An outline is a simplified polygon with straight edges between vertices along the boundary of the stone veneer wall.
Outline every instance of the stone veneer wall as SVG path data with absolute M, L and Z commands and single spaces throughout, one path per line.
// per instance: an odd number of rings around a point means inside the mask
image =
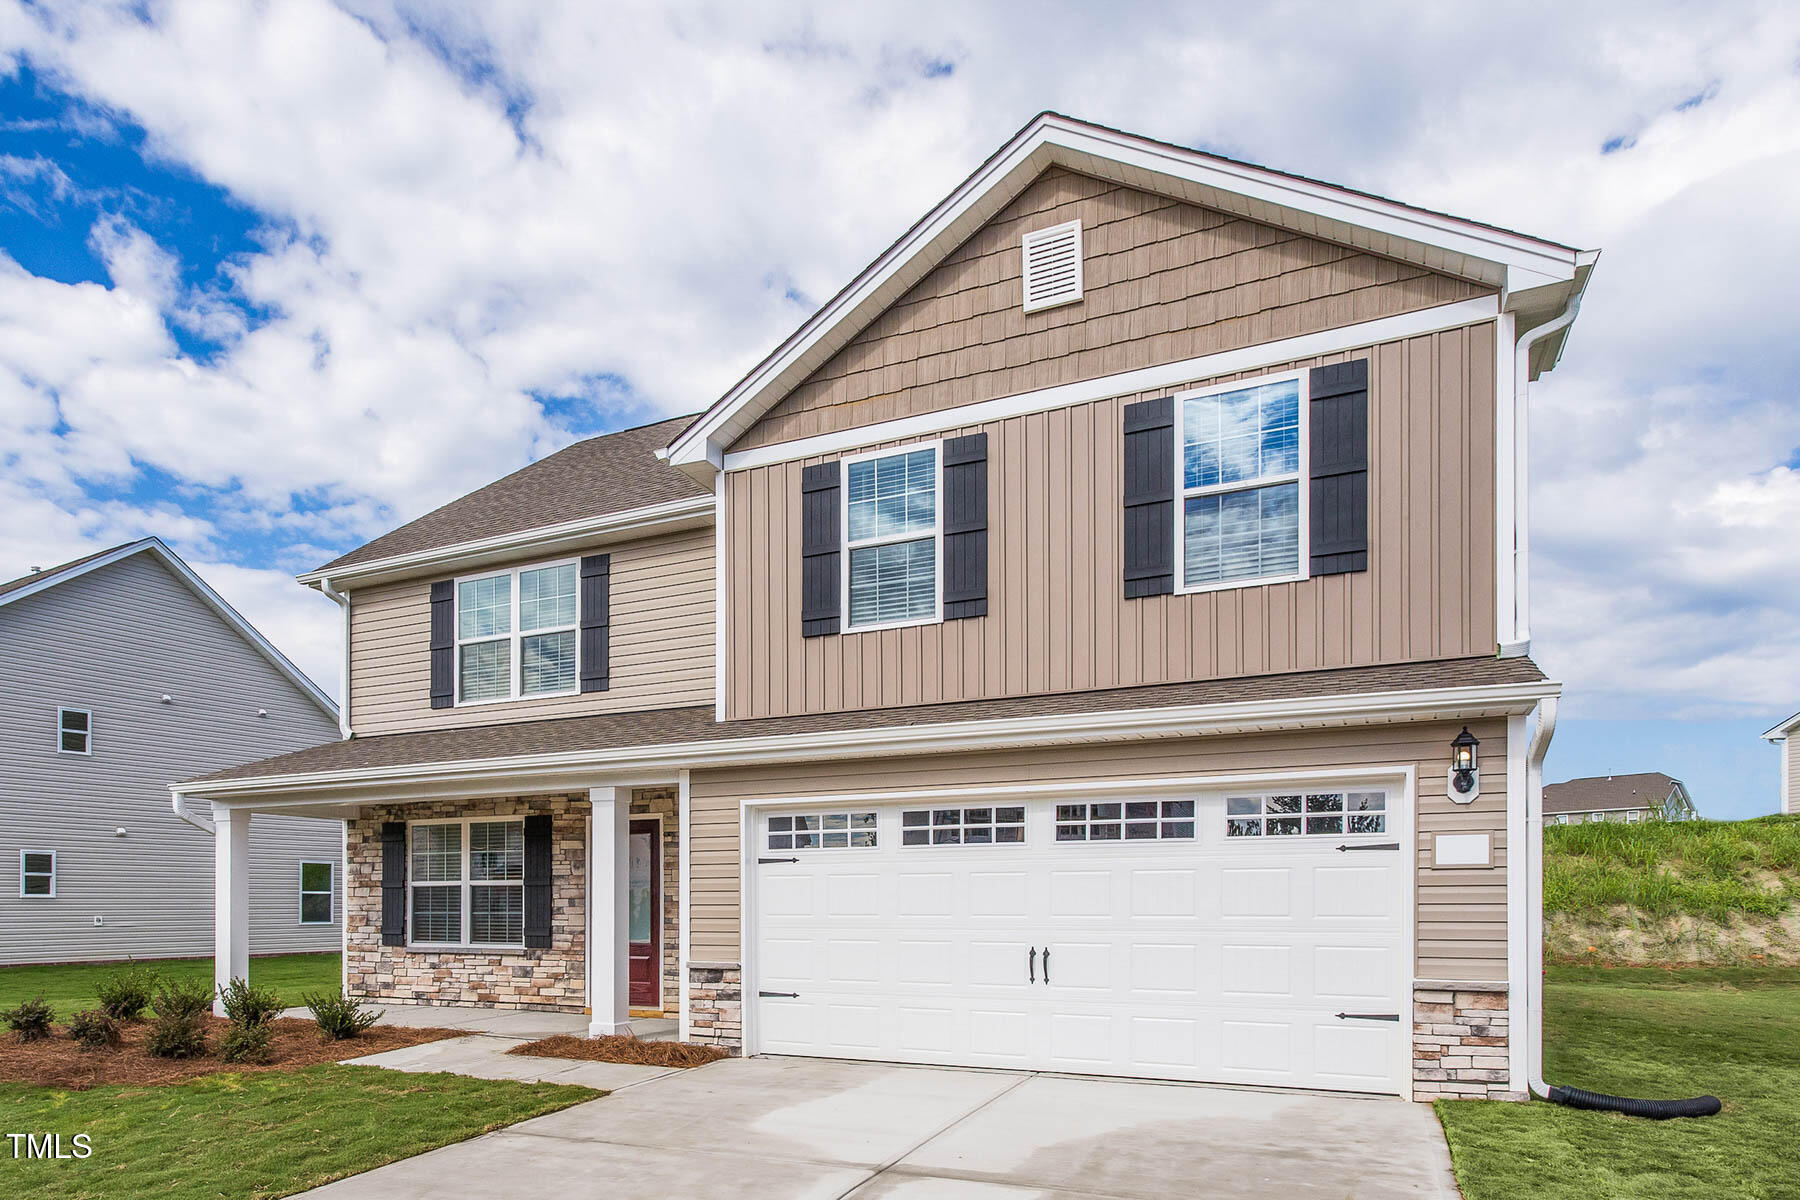
M 693 962 L 689 964 L 689 1041 L 719 1045 L 740 1054 L 743 1041 L 741 965 L 734 963 Z
M 1509 998 L 1507 992 L 1468 985 L 1416 988 L 1414 992 L 1414 1097 L 1422 1101 L 1440 1097 L 1524 1100 L 1526 1095 L 1511 1089 L 1508 1058 L 1509 1044 Z
M 662 925 L 662 1013 L 672 1017 L 678 1015 L 680 987 L 680 938 L 678 789 L 673 787 L 635 789 L 630 810 L 633 815 L 660 815 L 662 819 L 662 875 L 661 879 Z
M 346 960 L 349 994 L 357 997 L 449 1004 L 582 1012 L 585 1006 L 585 963 L 586 829 L 590 806 L 585 795 L 535 795 L 471 801 L 443 801 L 364 807 L 347 827 Z M 380 944 L 382 822 L 445 818 L 520 817 L 547 812 L 553 819 L 553 945 L 535 949 L 427 952 Z

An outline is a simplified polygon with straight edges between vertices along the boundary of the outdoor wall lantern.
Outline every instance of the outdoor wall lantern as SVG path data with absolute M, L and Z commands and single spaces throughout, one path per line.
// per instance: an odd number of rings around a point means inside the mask
M 1479 742 L 1465 726 L 1452 742 L 1452 755 L 1449 776 L 1449 797 L 1458 804 L 1470 804 L 1479 796 L 1478 748 Z

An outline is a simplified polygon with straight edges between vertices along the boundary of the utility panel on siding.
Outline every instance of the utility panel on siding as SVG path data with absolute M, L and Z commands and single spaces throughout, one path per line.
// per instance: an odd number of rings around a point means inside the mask
M 1032 312 L 1078 301 L 1083 297 L 1081 222 L 1077 220 L 1023 234 L 1023 309 Z

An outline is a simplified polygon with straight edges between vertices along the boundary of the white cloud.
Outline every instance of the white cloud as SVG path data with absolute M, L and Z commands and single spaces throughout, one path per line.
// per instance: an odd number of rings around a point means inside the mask
M 179 527 L 189 552 L 227 572 L 234 537 L 295 544 L 241 583 L 247 602 L 323 681 L 335 674 L 333 616 L 280 576 L 492 479 L 569 438 L 534 397 L 571 396 L 614 425 L 705 405 L 1028 118 L 1046 107 L 1606 250 L 1565 364 L 1536 389 L 1536 630 L 1541 660 L 1570 683 L 1573 709 L 1781 708 L 1800 659 L 1789 625 L 1800 566 L 1782 538 L 1800 491 L 1788 463 L 1800 441 L 1789 296 L 1800 265 L 1799 16 L 1777 4 L 1704 14 L 1676 4 L 1635 5 L 1631 20 L 1565 5 L 1311 9 L 1304 21 L 1269 7 L 1056 5 L 745 6 L 681 9 L 284 0 L 266 5 L 0 4 L 0 46 L 80 98 L 84 129 L 111 112 L 145 128 L 148 152 L 220 186 L 266 219 L 261 245 L 207 289 L 184 285 L 176 253 L 124 219 L 104 219 L 90 235 L 112 286 L 39 280 L 0 258 L 0 435 L 8 500 L 33 516 L 30 531 L 0 533 L 0 562 L 67 557 L 136 529 Z M 151 468 L 199 498 L 161 511 L 92 500 L 97 486 L 125 487 Z M 56 165 L 7 159 L 0 174 L 67 189 Z M 203 362 L 184 356 L 171 329 L 225 344 Z M 249 329 L 237 300 L 273 316 Z

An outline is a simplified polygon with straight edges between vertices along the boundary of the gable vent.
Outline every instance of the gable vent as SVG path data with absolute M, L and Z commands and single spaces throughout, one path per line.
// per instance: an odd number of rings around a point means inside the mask
M 1081 223 L 1077 220 L 1027 233 L 1023 236 L 1023 308 L 1026 313 L 1078 301 L 1083 297 Z

